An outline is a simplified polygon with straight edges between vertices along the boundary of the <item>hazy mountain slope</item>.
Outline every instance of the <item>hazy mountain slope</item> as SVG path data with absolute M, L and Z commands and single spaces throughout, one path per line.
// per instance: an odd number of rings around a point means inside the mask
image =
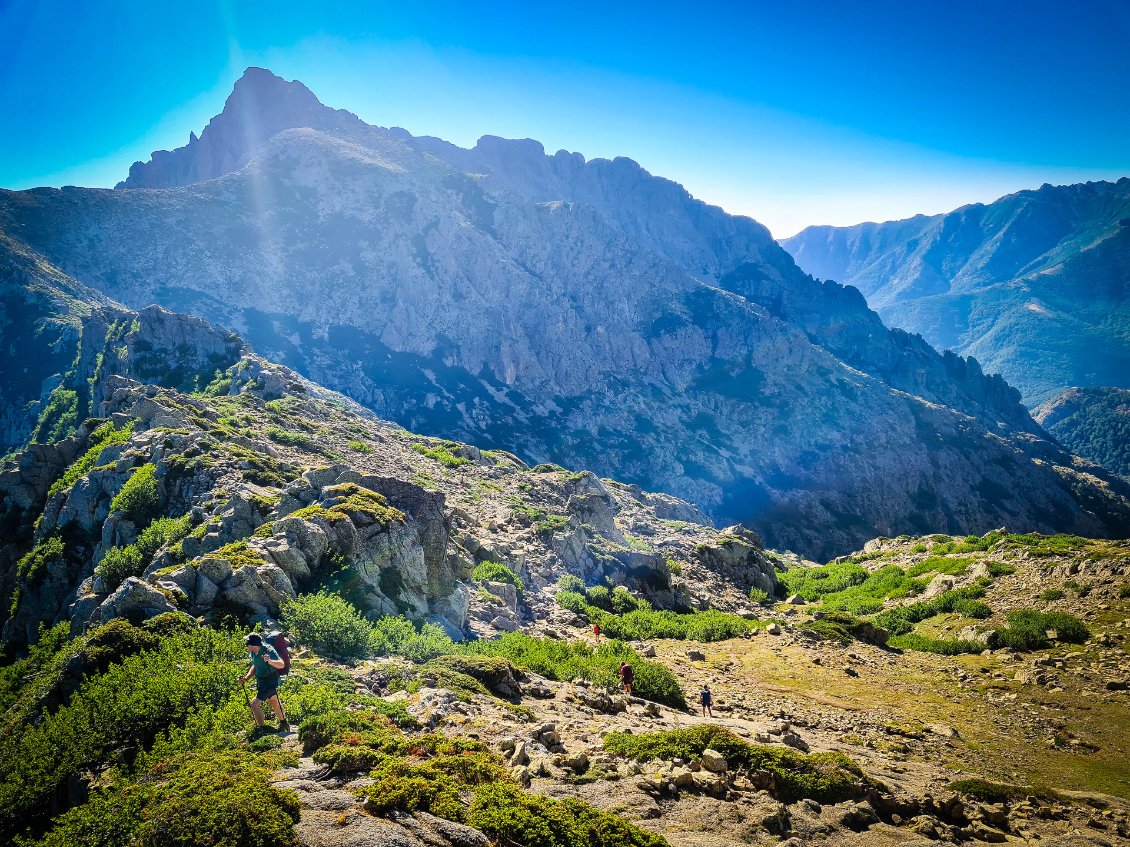
M 1123 388 L 1071 388 L 1041 405 L 1034 413 L 1035 419 L 1062 444 L 1078 455 L 1091 460 L 1125 478 L 1130 478 L 1130 391 Z
M 945 215 L 842 228 L 812 227 L 781 243 L 807 272 L 858 287 L 887 323 L 920 333 L 934 345 L 977 357 L 988 372 L 998 372 L 1022 391 L 1026 403 L 1034 405 L 1069 386 L 1130 385 L 1130 178 L 1113 183 L 1100 182 L 1023 191 L 990 204 L 967 206 Z
M 975 362 L 937 354 L 918 338 L 886 329 L 855 291 L 808 278 L 759 224 L 695 201 L 677 184 L 649 175 L 628 159 L 587 162 L 573 154 L 544 155 L 537 142 L 483 138 L 473 150 L 346 121 L 332 133 L 302 127 L 279 132 L 240 169 L 217 179 L 164 190 L 40 190 L 0 193 L 0 230 L 38 250 L 65 271 L 136 309 L 153 302 L 208 318 L 243 334 L 261 352 L 409 427 L 613 476 L 690 499 L 723 522 L 747 521 L 771 543 L 826 557 L 874 535 L 943 529 L 970 533 L 1000 526 L 1103 534 L 1128 532 L 1122 490 L 1072 468 L 1074 459 L 1044 439 L 1003 380 L 983 376 Z M 270 97 L 269 85 L 238 87 L 232 97 Z M 224 115 L 254 111 L 229 99 Z M 276 116 L 280 125 L 302 120 L 299 114 Z

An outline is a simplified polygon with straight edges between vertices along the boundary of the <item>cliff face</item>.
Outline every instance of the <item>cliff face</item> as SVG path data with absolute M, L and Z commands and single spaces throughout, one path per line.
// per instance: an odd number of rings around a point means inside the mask
M 923 335 L 931 344 L 976 357 L 988 371 L 998 372 L 1023 392 L 1024 401 L 1032 407 L 1071 385 L 1130 387 L 1130 345 L 1128 338 L 1130 290 L 1130 177 L 1114 183 L 1098 182 L 1018 192 L 988 205 L 972 205 L 944 215 L 841 228 L 814 226 L 781 243 L 808 273 L 858 287 L 887 323 Z
M 970 360 L 940 355 L 916 337 L 887 329 L 854 289 L 814 281 L 800 270 L 759 224 L 694 200 L 677 184 L 652 176 L 628 159 L 592 161 L 562 151 L 548 157 L 537 142 L 483 138 L 472 150 L 363 124 L 317 105 L 281 79 L 238 88 L 224 110 L 272 113 L 285 128 L 257 147 L 259 135 L 241 136 L 226 147 L 243 166 L 218 178 L 158 191 L 42 190 L 0 193 L 0 230 L 74 277 L 135 309 L 155 302 L 237 330 L 262 353 L 408 427 L 612 476 L 689 499 L 721 522 L 745 521 L 772 544 L 824 557 L 852 548 L 874 535 L 937 529 L 974 533 L 998 526 L 1098 534 L 1127 532 L 1123 492 L 1074 467 L 1075 459 L 1041 437 L 1014 390 Z M 198 143 L 174 152 L 176 169 L 152 162 L 154 185 L 218 171 L 196 152 Z M 231 139 L 221 115 L 210 138 Z

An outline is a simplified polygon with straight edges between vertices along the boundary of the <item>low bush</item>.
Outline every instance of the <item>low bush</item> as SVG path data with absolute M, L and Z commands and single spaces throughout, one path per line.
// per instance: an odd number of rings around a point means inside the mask
M 135 545 L 128 545 L 124 547 L 113 547 L 108 550 L 95 568 L 95 574 L 105 582 L 108 590 L 113 591 L 127 578 L 131 576 L 138 576 L 143 572 L 145 565 L 144 559 Z
M 451 653 L 455 648 L 455 644 L 442 628 L 433 624 L 425 623 L 417 630 L 411 621 L 397 617 L 382 617 L 373 626 L 369 642 L 370 651 L 373 655 L 400 656 L 416 663 L 422 663 L 439 656 Z
M 886 630 L 893 636 L 905 635 L 913 630 L 915 624 L 935 615 L 955 611 L 957 604 L 979 599 L 985 595 L 985 584 L 982 580 L 968 587 L 944 592 L 929 600 L 916 602 L 889 609 L 873 617 L 874 624 Z M 979 612 L 979 607 L 965 606 L 974 610 Z
M 110 510 L 121 512 L 134 523 L 140 525 L 148 521 L 156 509 L 159 498 L 158 483 L 156 477 L 156 466 L 152 463 L 147 463 L 134 469 L 122 488 L 111 501 Z
M 757 604 L 763 604 L 768 600 L 770 595 L 764 590 L 754 587 L 749 590 L 748 596 L 751 601 Z
M 475 792 L 467 817 L 467 823 L 481 830 L 495 843 L 521 845 L 525 847 L 667 847 L 667 840 L 639 828 L 622 818 L 572 799 L 558 800 L 543 796 L 525 793 L 512 784 L 500 782 L 481 785 Z
M 297 642 L 312 647 L 323 655 L 343 659 L 361 658 L 368 653 L 373 625 L 359 614 L 353 606 L 336 594 L 320 591 L 315 594 L 306 594 L 284 602 L 281 612 L 281 623 Z
M 867 571 L 857 564 L 848 562 L 837 564 L 833 563 L 813 568 L 796 568 L 780 574 L 779 579 L 785 589 L 786 594 L 798 594 L 808 602 L 814 602 L 829 594 L 833 594 L 862 583 L 869 577 Z
M 470 459 L 452 453 L 451 449 L 460 446 L 452 442 L 448 445 L 429 447 L 423 444 L 413 444 L 412 449 L 418 453 L 433 459 L 445 467 L 452 470 L 471 463 Z
M 801 754 L 792 750 L 749 744 L 727 729 L 716 725 L 701 725 L 689 728 L 656 733 L 638 734 L 614 732 L 604 736 L 604 749 L 611 754 L 640 761 L 681 759 L 692 760 L 698 758 L 708 748 L 719 752 L 732 770 L 766 771 L 772 776 L 773 786 L 771 791 L 778 799 L 790 803 L 807 797 L 828 804 L 859 797 L 862 792 L 863 772 L 855 762 L 840 753 Z
M 1047 589 L 1040 594 L 1039 599 L 1043 602 L 1050 602 L 1062 599 L 1065 595 L 1063 591 L 1059 589 Z
M 806 624 L 806 628 L 814 632 L 823 640 L 837 641 L 846 644 L 854 640 L 881 646 L 887 643 L 888 633 L 871 622 L 842 611 L 832 611 Z
M 583 595 L 585 591 L 585 585 L 582 579 L 572 574 L 564 574 L 558 579 L 557 587 L 559 591 L 571 592 Z
M 1057 640 L 1068 643 L 1084 643 L 1091 635 L 1086 626 L 1077 617 L 1061 611 L 1042 612 L 1031 609 L 1020 609 L 1009 613 L 1007 617 L 1008 627 L 997 631 L 1000 644 L 1017 650 L 1030 651 L 1044 648 L 1049 645 L 1048 630 L 1054 630 Z
M 108 788 L 94 792 L 90 801 L 61 815 L 38 845 L 45 847 L 72 847 L 77 844 L 122 847 L 198 847 L 202 845 L 261 847 L 289 847 L 298 843 L 293 828 L 299 817 L 299 800 L 293 793 L 276 790 L 271 783 L 272 769 L 255 753 L 231 751 L 181 754 L 159 763 L 145 779 L 133 782 L 123 780 Z
M 6 764 L 0 774 L 0 839 L 33 824 L 49 813 L 52 798 L 69 775 L 87 768 L 97 769 L 110 761 L 114 751 L 125 744 L 145 747 L 166 730 L 183 724 L 187 716 L 204 707 L 217 708 L 235 695 L 245 655 L 241 640 L 235 636 L 204 628 L 162 639 L 157 647 L 126 656 L 98 675 L 85 679 L 81 689 L 67 704 L 19 732 L 0 736 L 0 760 Z
M 522 581 L 510 568 L 503 564 L 491 561 L 484 561 L 475 566 L 471 575 L 472 579 L 477 582 L 501 582 L 511 584 L 521 593 L 524 589 L 524 585 Z
M 930 637 L 914 633 L 908 633 L 894 637 L 889 640 L 889 645 L 899 649 L 933 653 L 944 655 L 977 654 L 986 649 L 986 645 L 979 642 L 959 639 L 942 639 Z

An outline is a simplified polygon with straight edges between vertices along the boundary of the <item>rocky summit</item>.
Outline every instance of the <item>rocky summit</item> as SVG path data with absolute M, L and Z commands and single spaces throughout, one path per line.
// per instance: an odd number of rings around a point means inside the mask
M 875 535 L 939 530 L 982 533 L 1002 524 L 1020 530 L 1124 537 L 1130 525 L 1130 493 L 1122 481 L 1060 448 L 1029 418 L 1016 391 L 969 359 L 936 352 L 917 336 L 886 328 L 855 289 L 816 281 L 800 270 L 760 224 L 696 201 L 676 183 L 650 175 L 629 159 L 587 161 L 563 150 L 548 156 L 537 142 L 483 137 L 472 150 L 382 127 L 321 105 L 302 84 L 251 68 L 198 139 L 134 167 L 120 190 L 48 189 L 0 193 L 0 245 L 5 250 L 4 354 L 19 379 L 3 389 L 5 449 L 62 435 L 94 409 L 88 386 L 59 387 L 68 352 L 79 347 L 112 366 L 120 349 L 100 327 L 77 337 L 85 304 L 112 300 L 144 315 L 151 304 L 202 317 L 245 338 L 258 353 L 410 430 L 512 453 L 529 465 L 551 462 L 682 498 L 717 525 L 743 523 L 772 545 L 823 559 L 856 548 Z M 215 349 L 216 361 L 182 373 L 207 385 L 217 369 L 226 380 L 231 351 Z M 53 342 L 34 360 L 8 337 L 23 339 L 32 325 L 46 328 L 34 339 Z M 51 296 L 65 318 L 44 316 L 45 283 L 26 281 L 58 279 Z M 98 361 L 81 358 L 76 372 L 91 377 Z M 193 390 L 170 375 L 166 387 Z

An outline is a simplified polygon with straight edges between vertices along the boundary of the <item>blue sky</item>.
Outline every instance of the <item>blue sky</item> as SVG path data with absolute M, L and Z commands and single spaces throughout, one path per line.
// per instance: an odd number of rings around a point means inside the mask
M 707 201 L 762 221 L 780 238 L 814 223 L 846 224 L 938 212 L 1031 186 L 1130 176 L 1130 4 L 1123 2 L 860 2 L 575 4 L 308 2 L 199 1 L 195 3 L 0 1 L 0 187 L 69 184 L 110 187 L 151 150 L 179 146 L 219 111 L 234 81 L 250 64 L 305 82 L 326 104 L 351 110 L 368 122 L 441 137 L 468 147 L 482 134 L 538 138 L 550 152 L 562 147 L 591 157 L 627 155 Z

